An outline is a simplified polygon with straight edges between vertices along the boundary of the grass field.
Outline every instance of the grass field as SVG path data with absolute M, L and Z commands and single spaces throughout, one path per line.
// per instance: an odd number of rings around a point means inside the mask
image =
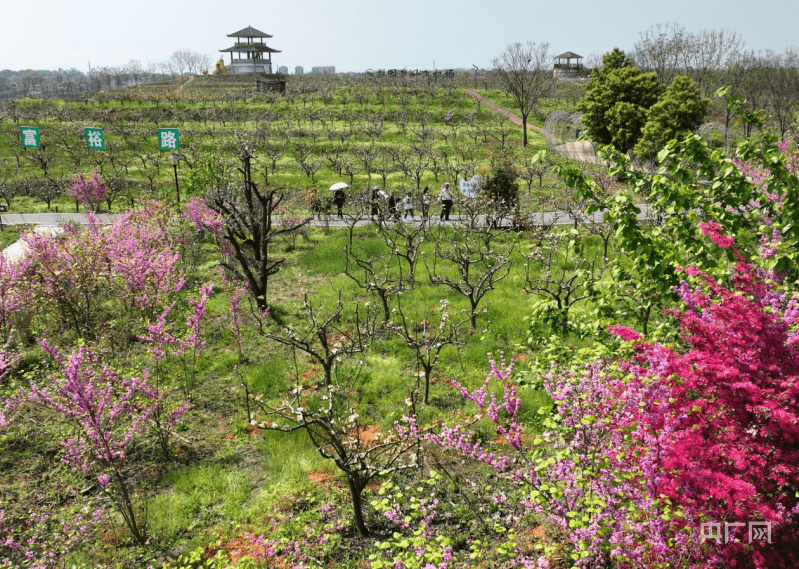
M 485 172 L 493 153 L 509 152 L 520 162 L 544 145 L 535 135 L 529 148 L 520 147 L 521 130 L 479 106 L 460 89 L 345 83 L 319 86 L 313 91 L 300 84 L 289 97 L 258 94 L 232 82 L 199 77 L 178 92 L 179 84 L 145 86 L 115 98 L 110 93 L 84 103 L 20 101 L 17 115 L 0 124 L 6 141 L 1 151 L 3 186 L 13 212 L 48 211 L 40 193 L 78 171 L 99 168 L 115 193 L 111 209 L 118 212 L 138 196 L 174 199 L 173 169 L 155 148 L 155 128 L 175 125 L 181 131 L 181 188 L 192 191 L 186 168 L 209 156 L 235 169 L 237 151 L 245 143 L 253 144 L 256 178 L 287 189 L 291 211 L 307 211 L 308 196 L 339 180 L 351 181 L 343 165 L 349 165 L 355 191 L 374 183 L 400 191 L 430 184 L 435 194 L 443 181 Z M 314 522 L 313 509 L 328 502 L 346 511 L 349 497 L 340 470 L 320 456 L 307 434 L 262 431 L 247 423 L 244 390 L 276 405 L 298 381 L 318 382 L 322 372 L 318 361 L 261 335 L 252 317 L 245 316 L 243 360 L 238 357 L 230 324 L 230 308 L 218 275 L 219 253 L 211 238 L 198 238 L 190 271 L 190 288 L 211 280 L 216 286 L 208 304 L 203 330 L 207 345 L 196 365 L 198 382 L 189 411 L 180 422 L 169 462 L 157 457 L 149 438 L 137 445 L 133 455 L 136 507 L 149 526 L 149 543 L 135 547 L 124 522 L 92 480 L 59 464 L 58 440 L 63 434 L 43 408 L 0 438 L 0 496 L 57 518 L 86 503 L 109 508 L 103 522 L 84 531 L 66 566 L 135 568 L 159 565 L 187 553 L 201 557 L 215 551 L 231 552 L 247 535 L 275 532 L 274 516 L 290 502 L 298 520 Z M 520 378 L 529 374 L 538 346 L 556 332 L 545 320 L 535 321 L 537 298 L 524 292 L 526 277 L 544 274 L 528 257 L 543 237 L 534 230 L 497 236 L 493 247 L 512 248 L 508 274 L 480 301 L 476 325 L 460 348 L 445 346 L 433 371 L 429 405 L 419 405 L 418 420 L 424 424 L 473 412 L 449 383 L 452 379 L 474 388 L 486 378 L 488 353 L 514 360 Z M 322 315 L 331 313 L 339 296 L 346 306 L 340 321 L 380 307 L 374 295 L 346 274 L 347 232 L 314 226 L 303 237 L 274 244 L 270 254 L 287 258 L 283 269 L 270 280 L 267 332 L 277 334 L 287 322 L 299 330 L 306 326 L 305 295 Z M 387 433 L 404 414 L 409 393 L 420 386 L 420 369 L 414 353 L 386 327 L 378 327 L 367 351 L 340 364 L 341 374 L 361 373 L 351 394 L 364 425 Z M 420 248 L 416 282 L 393 296 L 417 332 L 445 300 L 454 319 L 468 317 L 469 302 L 450 288 L 432 283 L 430 273 L 456 279 L 456 267 L 436 257 L 437 247 L 446 250 L 475 236 L 468 231 L 435 227 Z M 363 567 L 373 542 L 355 539 L 350 528 L 326 550 L 327 561 L 338 567 Z M 571 194 L 551 171 L 540 183 L 520 192 L 525 210 L 554 207 Z M 44 377 L 49 363 L 29 337 L 13 380 L 3 383 L 3 393 Z M 354 229 L 352 247 L 365 259 L 392 254 L 375 226 Z M 521 421 L 535 433 L 542 427 L 538 409 L 552 403 L 542 390 L 521 391 Z M 18 124 L 39 124 L 45 149 L 24 152 L 14 145 Z M 81 130 L 86 124 L 106 128 L 108 152 L 87 152 Z M 561 243 L 551 271 L 568 273 L 577 267 L 566 240 Z M 49 211 L 75 211 L 74 199 L 52 194 Z M 570 331 L 561 338 L 565 350 L 576 350 L 592 342 Z M 485 417 L 473 425 L 477 439 L 490 440 L 497 434 Z M 117 354 L 127 367 L 142 362 L 135 343 Z M 598 238 L 575 233 L 587 256 L 601 247 Z M 577 323 L 594 309 L 588 302 L 572 306 L 569 319 Z M 459 507 L 453 511 L 458 524 L 474 525 L 476 512 Z M 279 525 L 285 535 L 305 535 L 304 523 Z M 453 477 L 490 474 L 451 464 Z M 421 469 L 392 478 L 412 484 L 428 471 Z M 3 247 L 17 238 L 19 230 L 7 228 L 0 236 Z M 383 521 L 367 507 L 368 523 L 383 532 Z M 458 543 L 465 547 L 472 534 L 459 528 Z M 499 91 L 485 93 L 498 104 L 508 105 Z M 365 502 L 377 497 L 376 485 L 365 490 Z M 612 286 L 606 274 L 596 286 Z M 413 166 L 424 165 L 416 179 Z
M 168 154 L 157 150 L 156 129 L 175 126 L 180 132 L 180 156 L 179 178 L 185 186 L 188 171 L 204 156 L 236 165 L 235 152 L 243 134 L 248 133 L 255 148 L 255 172 L 261 181 L 266 174 L 270 183 L 310 194 L 342 179 L 359 188 L 375 183 L 400 190 L 439 186 L 444 180 L 455 181 L 483 170 L 493 152 L 510 152 L 523 156 L 543 147 L 544 140 L 531 132 L 531 147 L 520 148 L 521 131 L 498 114 L 487 111 L 461 89 L 434 84 L 403 86 L 370 82 L 308 83 L 290 84 L 287 96 L 254 92 L 252 84 L 238 78 L 200 77 L 189 83 L 146 85 L 117 92 L 102 92 L 87 102 L 41 101 L 25 100 L 14 103 L 0 126 L 0 187 L 16 212 L 41 210 L 41 205 L 12 199 L 23 194 L 45 204 L 43 209 L 68 209 L 71 200 L 58 198 L 65 193 L 71 176 L 99 168 L 110 189 L 112 201 L 122 207 L 136 197 L 153 196 L 169 199 L 174 183 Z M 107 151 L 89 150 L 83 137 L 84 126 L 104 128 Z M 41 149 L 21 149 L 18 126 L 39 126 Z M 498 90 L 485 94 L 507 104 Z

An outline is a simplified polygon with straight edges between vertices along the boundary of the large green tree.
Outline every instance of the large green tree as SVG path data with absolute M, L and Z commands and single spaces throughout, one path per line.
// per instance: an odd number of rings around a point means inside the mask
M 644 73 L 617 47 L 611 52 L 604 55 L 602 67 L 593 70 L 584 97 L 578 104 L 578 110 L 583 112 L 583 122 L 590 137 L 594 142 L 603 145 L 612 145 L 621 152 L 626 152 L 634 147 L 638 141 L 647 118 L 647 112 L 658 100 L 662 90 L 655 73 Z
M 708 111 L 710 100 L 702 97 L 696 84 L 691 78 L 678 75 L 666 89 L 659 101 L 650 108 L 647 114 L 647 119 L 642 131 L 640 139 L 634 148 L 636 156 L 652 160 L 662 148 L 672 139 L 683 138 L 692 132 L 703 123 Z

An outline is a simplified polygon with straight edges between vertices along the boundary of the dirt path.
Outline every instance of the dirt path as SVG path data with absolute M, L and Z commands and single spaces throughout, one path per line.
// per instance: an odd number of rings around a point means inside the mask
M 522 118 L 508 110 L 498 106 L 491 102 L 481 95 L 473 90 L 467 89 L 466 91 L 468 95 L 485 104 L 493 110 L 502 114 L 515 124 L 521 126 L 522 124 Z M 540 127 L 527 123 L 527 128 L 537 132 L 546 138 L 551 137 L 551 134 L 547 131 Z
M 187 78 L 187 80 L 177 89 L 178 93 L 180 93 L 186 85 L 192 82 L 195 78 L 195 76 L 191 75 Z
M 588 163 L 600 164 L 601 162 L 594 152 L 591 141 L 582 141 L 561 143 L 548 131 L 540 127 L 527 123 L 527 128 L 540 134 L 544 137 L 552 151 L 563 156 L 583 162 Z M 520 126 L 522 125 L 522 119 L 516 114 L 493 103 L 475 91 L 467 89 L 467 94 L 486 105 L 493 110 L 505 116 L 513 123 Z

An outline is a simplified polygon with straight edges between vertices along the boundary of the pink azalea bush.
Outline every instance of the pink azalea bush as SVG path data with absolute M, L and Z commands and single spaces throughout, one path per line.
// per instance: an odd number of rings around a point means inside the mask
M 497 451 L 474 441 L 468 429 L 444 425 L 426 440 L 450 448 L 494 468 L 498 475 L 527 488 L 526 505 L 560 529 L 571 563 L 579 567 L 719 567 L 791 567 L 799 565 L 799 501 L 796 490 L 799 484 L 799 295 L 771 273 L 745 262 L 730 238 L 714 223 L 705 223 L 701 230 L 722 247 L 731 248 L 739 259 L 730 282 L 720 282 L 691 266 L 683 271 L 686 277 L 677 290 L 686 308 L 672 311 L 683 332 L 683 347 L 648 343 L 635 331 L 617 325 L 610 331 L 624 342 L 617 352 L 567 367 L 557 366 L 541 382 L 555 404 L 541 436 L 523 437 L 518 415 L 520 403 L 510 366 L 492 361 L 487 383 L 472 391 L 456 383 L 456 388 L 494 423 L 514 452 Z M 702 539 L 702 524 L 742 524 L 744 531 L 733 525 L 729 540 Z M 769 522 L 772 542 L 747 539 L 748 522 Z M 546 555 L 555 556 L 558 547 L 549 547 Z M 498 398 L 494 384 L 500 384 L 502 396 Z

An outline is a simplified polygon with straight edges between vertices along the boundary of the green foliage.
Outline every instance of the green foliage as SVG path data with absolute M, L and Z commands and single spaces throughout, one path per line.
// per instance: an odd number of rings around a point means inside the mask
M 643 128 L 640 139 L 635 148 L 635 154 L 640 157 L 649 159 L 654 158 L 669 140 L 683 137 L 689 134 L 702 124 L 706 116 L 710 103 L 710 99 L 702 98 L 693 79 L 683 76 L 677 76 L 660 98 L 649 110 L 646 123 Z
M 496 563 L 510 565 L 518 553 L 519 543 L 514 529 L 505 527 L 495 519 L 481 520 L 482 526 L 478 527 L 476 520 L 469 520 L 476 512 L 454 508 L 440 508 L 445 500 L 444 489 L 454 485 L 456 478 L 448 480 L 439 472 L 431 470 L 428 478 L 403 485 L 389 482 L 383 484 L 371 504 L 377 513 L 396 524 L 397 531 L 393 532 L 390 538 L 375 544 L 377 551 L 369 556 L 370 569 L 388 569 L 394 567 L 403 567 L 407 569 L 422 569 L 428 567 L 445 567 L 449 564 L 486 562 L 492 567 Z M 478 530 L 474 534 L 466 528 L 465 534 L 446 535 L 448 530 L 463 525 Z M 440 525 L 447 517 L 452 525 Z M 491 487 L 484 487 L 482 491 L 491 492 Z M 494 534 L 485 536 L 486 530 Z
M 228 569 L 233 566 L 227 563 L 227 557 L 223 551 L 218 551 L 214 557 L 205 560 L 205 551 L 203 547 L 199 547 L 189 552 L 181 554 L 175 562 L 165 562 L 160 569 Z
M 593 71 L 583 99 L 578 104 L 578 109 L 584 113 L 582 121 L 586 128 L 591 139 L 596 143 L 603 145 L 612 144 L 618 151 L 625 152 L 634 147 L 639 138 L 646 119 L 648 109 L 656 103 L 662 90 L 655 73 L 643 73 L 639 68 L 631 66 L 624 53 L 617 49 L 603 57 L 603 66 Z
M 504 211 L 513 210 L 518 204 L 519 191 L 517 174 L 512 157 L 504 153 L 500 153 L 492 156 L 489 170 L 482 181 L 481 190 L 496 207 Z
M 210 188 L 221 188 L 233 182 L 233 174 L 226 163 L 210 156 L 206 156 L 197 161 L 193 168 L 189 169 L 188 173 L 183 184 L 183 192 L 187 198 L 194 196 L 203 196 Z

